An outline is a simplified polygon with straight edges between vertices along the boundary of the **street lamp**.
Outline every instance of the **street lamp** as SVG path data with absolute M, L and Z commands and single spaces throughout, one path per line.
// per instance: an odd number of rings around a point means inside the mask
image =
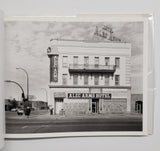
M 18 83 L 14 81 L 10 80 L 6 80 L 3 82 L 7 82 L 14 83 L 19 86 L 22 92 L 22 96 L 24 102 L 25 100 L 25 96 L 24 91 L 21 85 Z
M 29 101 L 29 77 L 27 71 L 25 69 L 18 67 L 20 68 L 16 68 L 17 70 L 21 70 L 25 72 L 27 79 L 27 101 Z

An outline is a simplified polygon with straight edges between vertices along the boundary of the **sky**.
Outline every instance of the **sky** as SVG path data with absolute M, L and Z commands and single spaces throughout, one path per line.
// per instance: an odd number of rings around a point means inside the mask
M 49 78 L 49 59 L 47 55 L 47 49 L 51 44 L 50 39 L 65 39 L 84 40 L 88 40 L 92 39 L 95 31 L 96 26 L 100 27 L 104 25 L 111 26 L 114 32 L 114 36 L 115 36 L 126 42 L 131 43 L 132 47 L 131 52 L 131 93 L 142 93 L 142 75 L 143 53 L 143 22 L 70 22 L 36 21 L 7 21 L 5 24 L 5 40 L 6 44 L 5 55 L 5 80 L 12 80 L 17 82 L 22 85 L 26 93 L 26 76 L 24 72 L 15 68 L 20 67 L 26 69 L 29 75 L 29 80 L 30 94 L 36 96 L 37 100 L 45 100 L 45 92 L 43 88 L 48 90 Z M 19 88 L 15 85 L 11 83 L 5 83 L 5 92 L 6 90 L 5 98 L 13 98 L 20 99 L 21 96 Z

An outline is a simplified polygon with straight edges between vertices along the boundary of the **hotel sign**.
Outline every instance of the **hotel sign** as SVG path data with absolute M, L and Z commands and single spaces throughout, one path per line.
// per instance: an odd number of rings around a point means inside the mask
M 68 98 L 71 99 L 111 99 L 111 93 L 68 93 Z
M 50 67 L 50 74 L 51 80 L 49 81 L 54 82 L 58 82 L 58 56 L 56 55 L 54 55 L 52 56 L 50 62 L 51 60 Z

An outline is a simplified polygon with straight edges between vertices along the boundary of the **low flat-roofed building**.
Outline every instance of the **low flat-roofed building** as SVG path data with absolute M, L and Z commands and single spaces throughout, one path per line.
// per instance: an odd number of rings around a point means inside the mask
M 35 101 L 31 101 L 29 102 L 31 105 L 32 109 L 37 110 L 43 110 L 48 109 L 48 103 L 43 101 L 37 101 L 39 100 Z

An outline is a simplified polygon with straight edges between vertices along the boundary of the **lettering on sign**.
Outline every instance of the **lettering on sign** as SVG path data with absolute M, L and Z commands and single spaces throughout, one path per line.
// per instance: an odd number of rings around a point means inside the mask
M 68 98 L 71 99 L 111 99 L 111 93 L 68 93 Z
M 53 61 L 54 59 L 53 64 L 53 82 L 58 82 L 58 56 L 54 56 Z

